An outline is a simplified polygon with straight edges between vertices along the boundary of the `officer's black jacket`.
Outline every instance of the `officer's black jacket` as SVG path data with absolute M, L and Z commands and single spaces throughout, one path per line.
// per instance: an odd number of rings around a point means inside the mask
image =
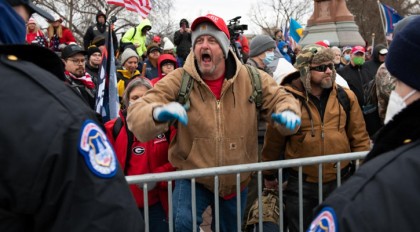
M 420 210 L 420 129 L 420 100 L 418 100 L 396 115 L 378 134 L 373 148 L 366 158 L 364 163 L 348 181 L 329 196 L 315 211 L 315 216 L 326 207 L 332 207 L 336 215 L 336 226 L 340 232 L 347 231 L 418 231 Z
M 86 119 L 90 119 L 99 124 L 94 113 L 64 82 L 64 71 L 61 60 L 52 52 L 44 48 L 28 45 L 0 45 L 0 208 L 0 231 L 38 231 L 42 232 L 55 231 L 143 231 L 144 223 L 119 166 L 116 176 L 108 178 L 100 178 L 89 169 L 85 160 L 78 150 L 82 125 Z

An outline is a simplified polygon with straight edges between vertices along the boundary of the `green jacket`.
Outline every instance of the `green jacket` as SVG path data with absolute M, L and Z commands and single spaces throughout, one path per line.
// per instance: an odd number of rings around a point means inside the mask
M 139 45 L 136 49 L 137 52 L 139 56 L 142 56 L 147 51 L 146 42 L 146 35 L 142 36 L 142 32 L 141 34 L 142 29 L 146 26 L 150 26 L 151 28 L 151 23 L 148 19 L 144 19 L 136 28 L 136 32 L 134 28 L 135 27 L 130 28 L 123 36 L 121 40 L 124 43 L 132 42 L 134 44 L 139 44 Z M 135 33 L 134 37 L 133 38 L 134 31 Z
M 171 141 L 169 152 L 169 159 L 172 165 L 179 170 L 187 170 L 221 166 L 254 163 L 258 162 L 257 143 L 257 118 L 258 112 L 255 104 L 249 101 L 253 89 L 247 69 L 230 51 L 226 63 L 225 78 L 222 89 L 220 100 L 216 98 L 210 89 L 200 77 L 194 62 L 194 55 L 191 51 L 183 67 L 175 70 L 161 80 L 139 100 L 129 106 L 127 120 L 129 128 L 140 141 L 147 141 L 154 138 L 168 129 L 168 123 L 157 123 L 152 116 L 153 108 L 175 101 L 181 84 L 181 79 L 184 70 L 189 73 L 194 81 L 194 85 L 189 97 L 191 107 L 188 112 L 188 126 L 177 123 L 177 134 Z M 262 118 L 271 123 L 270 117 L 272 113 L 290 110 L 300 115 L 300 110 L 297 100 L 280 86 L 265 72 L 260 71 L 262 86 L 262 105 L 260 110 Z M 236 175 L 219 175 L 219 195 L 223 197 L 236 192 Z M 214 192 L 214 177 L 202 177 L 196 181 Z M 245 186 L 249 181 L 250 173 L 242 173 L 241 178 L 241 186 Z M 294 134 L 279 124 L 274 124 L 276 128 L 285 135 Z

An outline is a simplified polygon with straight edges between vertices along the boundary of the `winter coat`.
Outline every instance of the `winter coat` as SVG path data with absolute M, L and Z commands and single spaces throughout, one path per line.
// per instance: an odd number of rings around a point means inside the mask
M 132 42 L 134 44 L 138 44 L 140 45 L 136 48 L 136 52 L 137 52 L 139 56 L 141 56 L 147 52 L 146 41 L 146 35 L 142 36 L 142 29 L 146 26 L 150 26 L 151 28 L 151 22 L 147 19 L 145 19 L 141 21 L 141 23 L 136 27 L 136 31 L 134 27 L 129 29 L 123 36 L 121 40 L 121 42 L 126 43 Z M 133 36 L 134 33 L 134 38 Z
M 76 41 L 71 30 L 66 27 L 62 25 L 60 25 L 62 31 L 62 35 L 63 36 L 59 37 L 59 44 L 64 44 L 69 45 L 69 43 L 76 43 Z M 50 25 L 48 28 L 49 44 L 49 48 L 52 49 L 53 49 L 54 45 L 53 40 L 54 30 L 53 26 Z
M 373 50 L 372 55 L 372 60 L 365 62 L 363 66 L 367 76 L 371 79 L 375 79 L 374 78 L 380 66 L 383 62 L 381 63 L 379 59 L 379 51 L 386 48 L 386 46 L 382 44 L 377 44 Z
M 188 55 L 190 52 L 192 45 L 191 33 L 185 32 L 181 33 L 178 29 L 174 34 L 174 44 L 177 46 L 176 51 L 177 56 L 182 58 L 185 60 Z M 180 23 L 184 21 L 185 22 L 187 26 L 185 27 L 189 28 L 188 20 L 187 22 L 184 18 Z
M 419 181 L 420 173 L 420 128 L 420 99 L 408 106 L 393 118 L 379 133 L 372 149 L 368 154 L 363 164 L 351 178 L 332 194 L 314 212 L 321 212 L 319 217 L 313 223 L 314 228 L 322 218 L 322 214 L 328 216 L 327 209 L 334 214 L 334 220 L 329 221 L 329 225 L 333 226 L 340 231 L 418 231 L 418 216 L 420 212 L 420 203 L 417 199 L 420 193 Z
M 113 133 L 113 128 L 117 119 L 112 120 L 105 123 L 106 133 L 115 150 L 118 161 L 126 176 L 146 174 L 149 173 L 158 173 L 174 171 L 175 170 L 169 162 L 168 159 L 168 146 L 169 140 L 163 132 L 155 138 L 147 142 L 142 143 L 133 136 L 131 132 L 127 131 L 126 126 L 124 113 L 120 112 L 120 117 L 122 121 L 122 127 L 115 139 Z M 160 201 L 167 214 L 168 212 L 168 195 L 167 182 L 164 181 L 156 183 L 156 186 L 148 185 L 149 190 L 148 195 L 148 205 L 151 206 Z M 138 185 L 134 184 L 129 186 L 139 208 L 144 208 L 143 184 Z M 132 144 L 130 148 L 130 157 L 127 157 L 128 141 L 128 137 L 132 138 Z M 175 130 L 173 128 L 170 133 L 174 136 Z M 131 133 L 130 137 L 127 133 Z
M 121 99 L 122 98 L 124 91 L 128 84 L 133 78 L 140 77 L 141 73 L 137 70 L 132 74 L 127 70 L 122 68 L 117 70 L 117 87 L 118 95 Z
M 96 24 L 89 26 L 83 38 L 84 45 L 84 49 L 87 50 L 88 48 L 97 36 L 102 36 L 107 39 L 107 34 L 109 31 L 109 25 L 106 21 L 107 21 L 107 18 L 105 14 L 101 12 L 98 12 L 96 16 Z M 114 49 L 115 51 L 118 47 L 118 40 L 115 31 L 112 31 L 113 43 Z M 98 22 L 98 17 L 100 16 L 104 16 L 105 17 L 105 22 L 106 23 L 102 24 Z
M 151 80 L 152 85 L 154 86 L 158 81 L 162 79 L 165 75 L 166 74 L 162 73 L 161 63 L 164 61 L 169 60 L 173 61 L 175 66 L 175 70 L 177 67 L 177 62 L 175 57 L 171 54 L 163 54 L 159 57 L 158 62 L 158 76 L 155 78 Z
M 350 121 L 347 123 L 346 112 L 338 100 L 337 95 L 337 88 L 335 84 L 327 97 L 327 102 L 322 116 L 316 105 L 310 97 L 307 100 L 303 85 L 299 78 L 286 85 L 286 90 L 296 95 L 299 100 L 302 116 L 301 126 L 299 130 L 296 134 L 290 136 L 284 137 L 276 130 L 270 126 L 267 127 L 264 146 L 262 151 L 263 161 L 269 161 L 278 160 L 281 155 L 284 154 L 285 159 L 290 159 L 310 157 L 369 150 L 370 146 L 370 141 L 366 130 L 362 112 L 358 104 L 356 96 L 350 89 L 342 88 L 347 93 L 351 108 L 349 117 Z M 323 167 L 323 181 L 326 182 L 336 179 L 336 175 L 337 171 L 335 167 L 336 163 L 326 163 Z M 307 175 L 306 181 L 311 182 L 318 182 L 318 165 L 303 166 L 303 173 Z M 340 163 L 342 168 L 346 167 L 350 161 L 345 161 Z
M 363 86 L 373 79 L 373 77 L 368 77 L 364 68 L 364 66 L 353 66 L 350 62 L 350 64 L 338 70 L 337 71 L 338 74 L 344 78 L 347 82 L 350 88 L 354 93 L 357 97 L 358 103 L 361 108 L 364 104 L 364 97 Z
M 147 141 L 168 129 L 168 122 L 158 122 L 153 119 L 152 113 L 154 108 L 176 101 L 181 84 L 181 80 L 184 70 L 190 74 L 194 82 L 189 98 L 191 108 L 187 111 L 188 117 L 188 126 L 177 123 L 177 134 L 171 143 L 169 151 L 169 161 L 179 170 L 187 170 L 258 162 L 257 147 L 257 118 L 258 112 L 254 103 L 250 102 L 248 98 L 252 95 L 253 89 L 247 69 L 230 50 L 226 63 L 225 78 L 221 92 L 220 100 L 217 100 L 214 94 L 201 78 L 197 69 L 193 52 L 189 54 L 183 68 L 179 68 L 169 74 L 161 80 L 139 100 L 129 106 L 127 122 L 130 129 L 140 141 Z M 271 114 L 281 112 L 285 110 L 291 110 L 300 116 L 300 111 L 296 100 L 281 87 L 266 73 L 259 71 L 262 84 L 262 104 L 260 112 L 262 117 L 269 123 Z M 223 197 L 236 192 L 236 175 L 221 175 L 219 179 L 219 195 Z M 197 182 L 214 192 L 214 177 L 209 177 L 197 178 Z M 250 173 L 241 173 L 241 186 L 245 187 L 249 181 Z M 285 134 L 294 133 L 279 124 L 274 125 Z

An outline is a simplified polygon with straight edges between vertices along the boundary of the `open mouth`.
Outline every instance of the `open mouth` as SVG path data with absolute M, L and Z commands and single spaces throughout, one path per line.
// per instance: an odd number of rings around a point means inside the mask
M 202 54 L 201 59 L 204 63 L 208 63 L 212 61 L 211 56 L 208 54 Z

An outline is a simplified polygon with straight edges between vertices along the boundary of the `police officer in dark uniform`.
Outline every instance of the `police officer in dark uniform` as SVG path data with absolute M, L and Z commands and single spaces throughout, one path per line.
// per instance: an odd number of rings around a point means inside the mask
M 420 199 L 420 116 L 420 67 L 417 63 L 420 59 L 420 29 L 420 16 L 415 16 L 404 29 L 397 33 L 391 44 L 386 60 L 386 67 L 391 74 L 396 77 L 396 88 L 391 93 L 385 119 L 385 127 L 381 129 L 375 139 L 374 146 L 367 156 L 363 164 L 353 177 L 330 196 L 316 210 L 316 217 L 307 231 L 419 231 Z
M 58 56 L 50 50 L 38 46 L 24 45 L 25 37 L 25 22 L 34 11 L 48 19 L 53 17 L 27 0 L 0 0 L 0 57 L 0 164 L 0 232 L 31 231 L 41 232 L 49 231 L 144 231 L 144 223 L 119 166 L 112 148 L 97 120 L 94 113 L 71 88 L 64 83 L 64 71 L 62 63 Z
M 84 49 L 87 50 L 89 46 L 94 44 L 95 37 L 96 38 L 102 37 L 106 38 L 110 28 L 108 24 L 107 23 L 107 18 L 105 14 L 101 11 L 99 11 L 96 15 L 96 24 L 89 26 L 83 38 L 84 44 Z M 114 49 L 118 48 L 118 42 L 116 34 L 114 30 L 112 30 L 113 43 Z

